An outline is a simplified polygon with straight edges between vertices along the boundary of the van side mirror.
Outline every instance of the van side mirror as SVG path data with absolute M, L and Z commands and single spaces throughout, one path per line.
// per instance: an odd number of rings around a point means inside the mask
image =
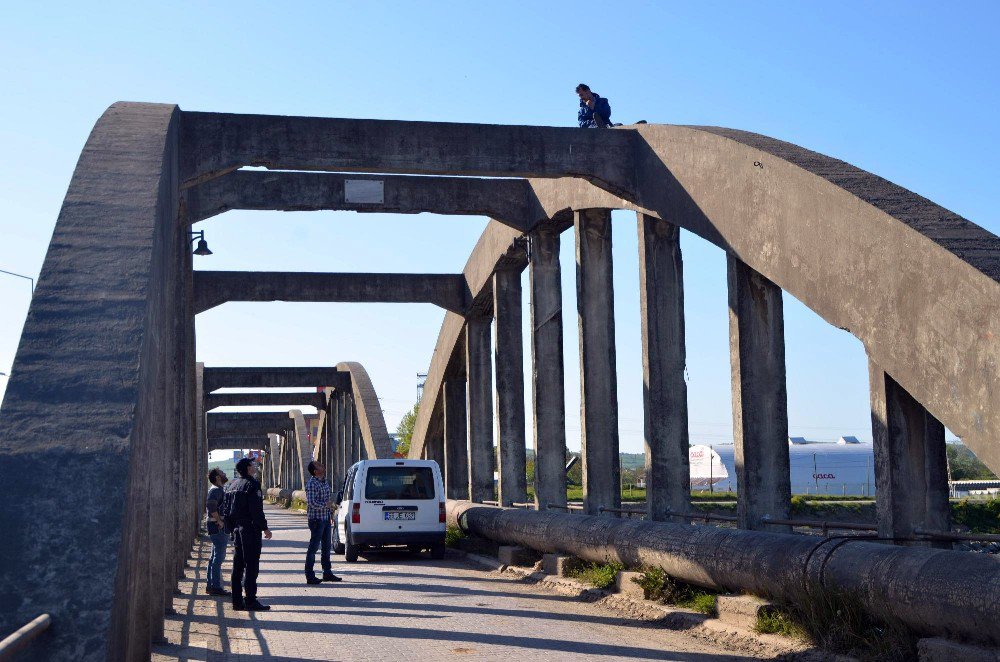
M 336 501 L 338 504 L 342 502 L 344 494 L 343 490 L 341 490 L 337 492 Z

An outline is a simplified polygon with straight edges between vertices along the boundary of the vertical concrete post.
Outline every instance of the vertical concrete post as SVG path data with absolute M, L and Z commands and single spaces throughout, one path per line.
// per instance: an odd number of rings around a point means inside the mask
M 584 509 L 587 514 L 598 515 L 600 507 L 619 508 L 621 502 L 613 275 L 611 211 L 607 209 L 588 209 L 575 212 L 576 276 L 579 331 L 581 399 L 581 430 Z
M 469 487 L 470 501 L 481 502 L 494 499 L 493 458 L 492 373 L 490 350 L 491 340 L 491 317 L 477 315 L 467 318 L 466 329 L 467 402 L 469 442 Z
M 335 391 L 329 391 L 327 407 L 328 413 L 327 435 L 328 455 L 331 466 L 329 468 L 329 474 L 331 478 L 331 485 L 336 486 L 342 477 L 343 471 L 337 443 L 338 439 L 339 419 L 339 415 Z
M 869 360 L 871 411 L 873 431 L 877 521 L 879 536 L 890 538 L 913 538 L 915 528 L 947 532 L 950 528 L 947 462 L 944 426 L 874 362 Z M 950 543 L 940 543 L 941 547 L 951 547 Z
M 498 499 L 501 506 L 509 506 L 513 503 L 523 503 L 527 497 L 523 357 L 521 273 L 513 269 L 500 269 L 493 274 L 494 313 L 496 326 L 494 340 L 498 461 L 499 482 Z
M 734 427 L 735 459 L 738 487 L 737 513 L 739 528 L 756 529 L 787 530 L 788 527 L 764 526 L 763 517 L 788 518 L 790 506 L 790 486 L 785 353 L 783 327 L 782 290 L 731 254 L 727 259 L 727 273 L 729 306 L 732 400 Z
M 466 384 L 464 379 L 454 378 L 445 380 L 443 387 L 444 393 L 444 426 L 446 462 L 445 467 L 445 477 L 447 498 L 467 500 L 469 496 L 469 476 L 466 398 Z
M 349 449 L 348 436 L 350 427 L 349 422 L 349 413 L 347 396 L 346 392 L 341 392 L 338 400 L 339 416 L 339 446 L 345 472 L 352 464 Z
M 358 416 L 357 403 L 352 400 L 354 407 L 352 407 L 352 430 L 353 434 L 352 443 L 352 453 L 355 461 L 359 461 L 365 458 L 364 446 L 361 429 Z
M 545 510 L 548 504 L 566 506 L 566 475 L 565 402 L 562 303 L 559 232 L 552 230 L 541 230 L 532 234 L 529 267 L 531 295 L 532 404 L 533 412 L 533 441 L 535 453 L 535 501 L 538 509 Z
M 686 381 L 684 373 L 686 364 L 683 276 L 679 226 L 639 213 L 638 218 L 640 305 L 643 376 L 645 455 L 647 510 L 649 519 L 656 521 L 668 520 L 667 512 L 688 512 L 690 501 L 689 442 Z
M 351 465 L 361 460 L 357 441 L 359 437 L 357 429 L 357 421 L 356 404 L 352 393 L 347 394 L 348 408 L 348 424 L 349 428 L 347 441 L 349 450 Z
M 199 514 L 205 512 L 205 502 L 207 495 L 207 474 L 208 454 L 206 430 L 204 380 L 204 363 L 198 362 L 195 366 L 195 398 L 196 416 L 195 427 L 197 462 L 197 472 L 198 484 L 205 488 L 196 490 Z

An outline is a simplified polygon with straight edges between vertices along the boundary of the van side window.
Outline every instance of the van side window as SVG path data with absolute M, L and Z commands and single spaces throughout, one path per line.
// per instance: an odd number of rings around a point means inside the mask
M 351 501 L 353 496 L 353 489 L 355 474 L 357 470 L 357 467 L 352 467 L 345 480 L 344 490 L 345 500 Z

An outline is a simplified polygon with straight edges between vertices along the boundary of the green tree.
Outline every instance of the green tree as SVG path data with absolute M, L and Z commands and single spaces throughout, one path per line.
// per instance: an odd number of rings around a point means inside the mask
M 966 447 L 962 444 L 948 443 L 946 448 L 950 471 L 951 480 L 970 480 L 987 479 L 992 480 L 996 479 L 996 475 Z
M 396 430 L 398 441 L 396 452 L 404 456 L 408 455 L 419 407 L 419 402 L 412 407 L 412 409 L 403 416 Z

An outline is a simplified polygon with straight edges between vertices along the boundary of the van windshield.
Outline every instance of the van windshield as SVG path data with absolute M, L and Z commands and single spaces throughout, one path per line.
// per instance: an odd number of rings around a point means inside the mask
M 370 467 L 367 473 L 365 495 L 366 500 L 406 500 L 433 499 L 435 495 L 433 473 L 431 467 L 415 467 L 393 466 L 391 467 Z

